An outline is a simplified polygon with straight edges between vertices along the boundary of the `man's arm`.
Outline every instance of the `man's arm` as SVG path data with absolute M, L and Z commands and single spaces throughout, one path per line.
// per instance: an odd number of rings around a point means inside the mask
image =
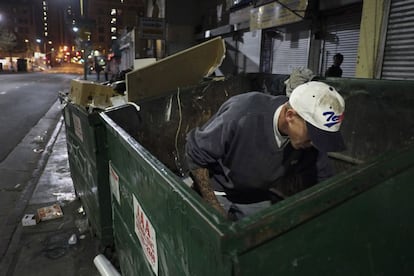
M 192 169 L 191 171 L 194 178 L 195 184 L 197 188 L 201 194 L 202 197 L 210 204 L 220 213 L 225 217 L 227 218 L 227 216 L 226 212 L 220 204 L 215 195 L 212 187 L 209 182 L 209 174 L 207 169 L 203 168 Z

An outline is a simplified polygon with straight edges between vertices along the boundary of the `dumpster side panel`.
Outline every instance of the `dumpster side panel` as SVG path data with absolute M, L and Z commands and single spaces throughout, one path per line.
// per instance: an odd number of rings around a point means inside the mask
M 412 219 L 414 208 L 412 203 L 414 171 L 412 163 L 409 168 L 375 185 L 367 191 L 335 207 L 330 209 L 309 221 L 301 224 L 280 236 L 239 257 L 237 275 L 268 275 L 269 271 L 274 271 L 274 275 L 412 275 L 414 268 L 412 248 L 414 244 L 414 224 L 406 221 Z M 368 183 L 371 179 L 368 174 L 364 180 Z
M 114 211 L 114 232 L 122 273 L 126 275 L 152 275 L 154 268 L 147 259 L 145 254 L 146 248 L 142 244 L 137 233 L 140 222 L 134 201 L 138 202 L 155 233 L 155 245 L 158 275 L 231 275 L 231 263 L 230 256 L 223 255 L 220 240 L 224 233 L 212 221 L 220 222 L 218 214 L 210 210 L 206 210 L 202 204 L 194 199 L 193 191 L 188 188 L 162 164 L 152 156 L 130 136 L 120 128 L 107 125 L 108 145 L 110 161 L 110 166 L 119 181 L 119 202 L 115 195 L 111 197 Z
M 334 78 L 323 81 L 334 86 L 346 100 L 345 117 L 341 129 L 347 148 L 344 154 L 363 161 L 370 160 L 382 152 L 406 146 L 414 141 L 414 120 L 412 120 L 414 113 L 414 81 L 389 81 L 383 80 L 361 79 Z
M 123 220 L 123 216 L 118 208 L 113 208 L 114 224 L 114 241 L 116 245 L 117 256 L 120 264 L 121 268 L 122 275 L 128 276 L 141 275 L 152 275 L 153 273 L 151 268 L 149 264 L 143 256 L 139 257 L 142 253 L 138 252 L 137 248 L 134 246 L 137 242 L 133 234 Z
M 113 244 L 111 205 L 110 204 L 110 193 L 108 179 L 107 151 L 103 148 L 105 143 L 102 139 L 105 139 L 105 129 L 97 114 L 87 114 L 86 111 L 70 103 L 66 105 L 63 112 L 65 119 L 69 164 L 72 178 L 76 192 L 80 199 L 93 229 L 104 246 L 109 246 Z

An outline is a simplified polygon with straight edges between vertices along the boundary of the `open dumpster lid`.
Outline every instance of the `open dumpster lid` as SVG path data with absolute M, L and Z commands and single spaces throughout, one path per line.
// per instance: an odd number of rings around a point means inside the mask
M 211 75 L 222 62 L 225 56 L 225 46 L 224 41 L 220 36 L 205 42 L 167 57 L 140 69 L 132 71 L 126 75 L 127 91 L 127 100 L 133 102 L 147 98 L 157 97 L 169 91 L 182 87 L 196 85 L 205 77 Z

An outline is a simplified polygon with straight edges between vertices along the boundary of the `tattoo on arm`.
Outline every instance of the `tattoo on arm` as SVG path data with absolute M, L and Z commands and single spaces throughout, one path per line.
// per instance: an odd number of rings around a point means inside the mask
M 195 183 L 202 197 L 218 211 L 224 216 L 227 217 L 227 215 L 225 211 L 222 206 L 221 206 L 214 193 L 214 191 L 209 182 L 209 174 L 207 169 L 203 168 L 199 168 L 191 171 L 195 179 Z

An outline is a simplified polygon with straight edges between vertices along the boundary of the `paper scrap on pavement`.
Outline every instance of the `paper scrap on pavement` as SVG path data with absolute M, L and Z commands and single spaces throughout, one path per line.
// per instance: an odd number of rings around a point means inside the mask
M 63 217 L 63 212 L 59 204 L 54 204 L 53 205 L 40 208 L 37 210 L 37 214 L 40 221 L 45 221 L 58 218 Z

